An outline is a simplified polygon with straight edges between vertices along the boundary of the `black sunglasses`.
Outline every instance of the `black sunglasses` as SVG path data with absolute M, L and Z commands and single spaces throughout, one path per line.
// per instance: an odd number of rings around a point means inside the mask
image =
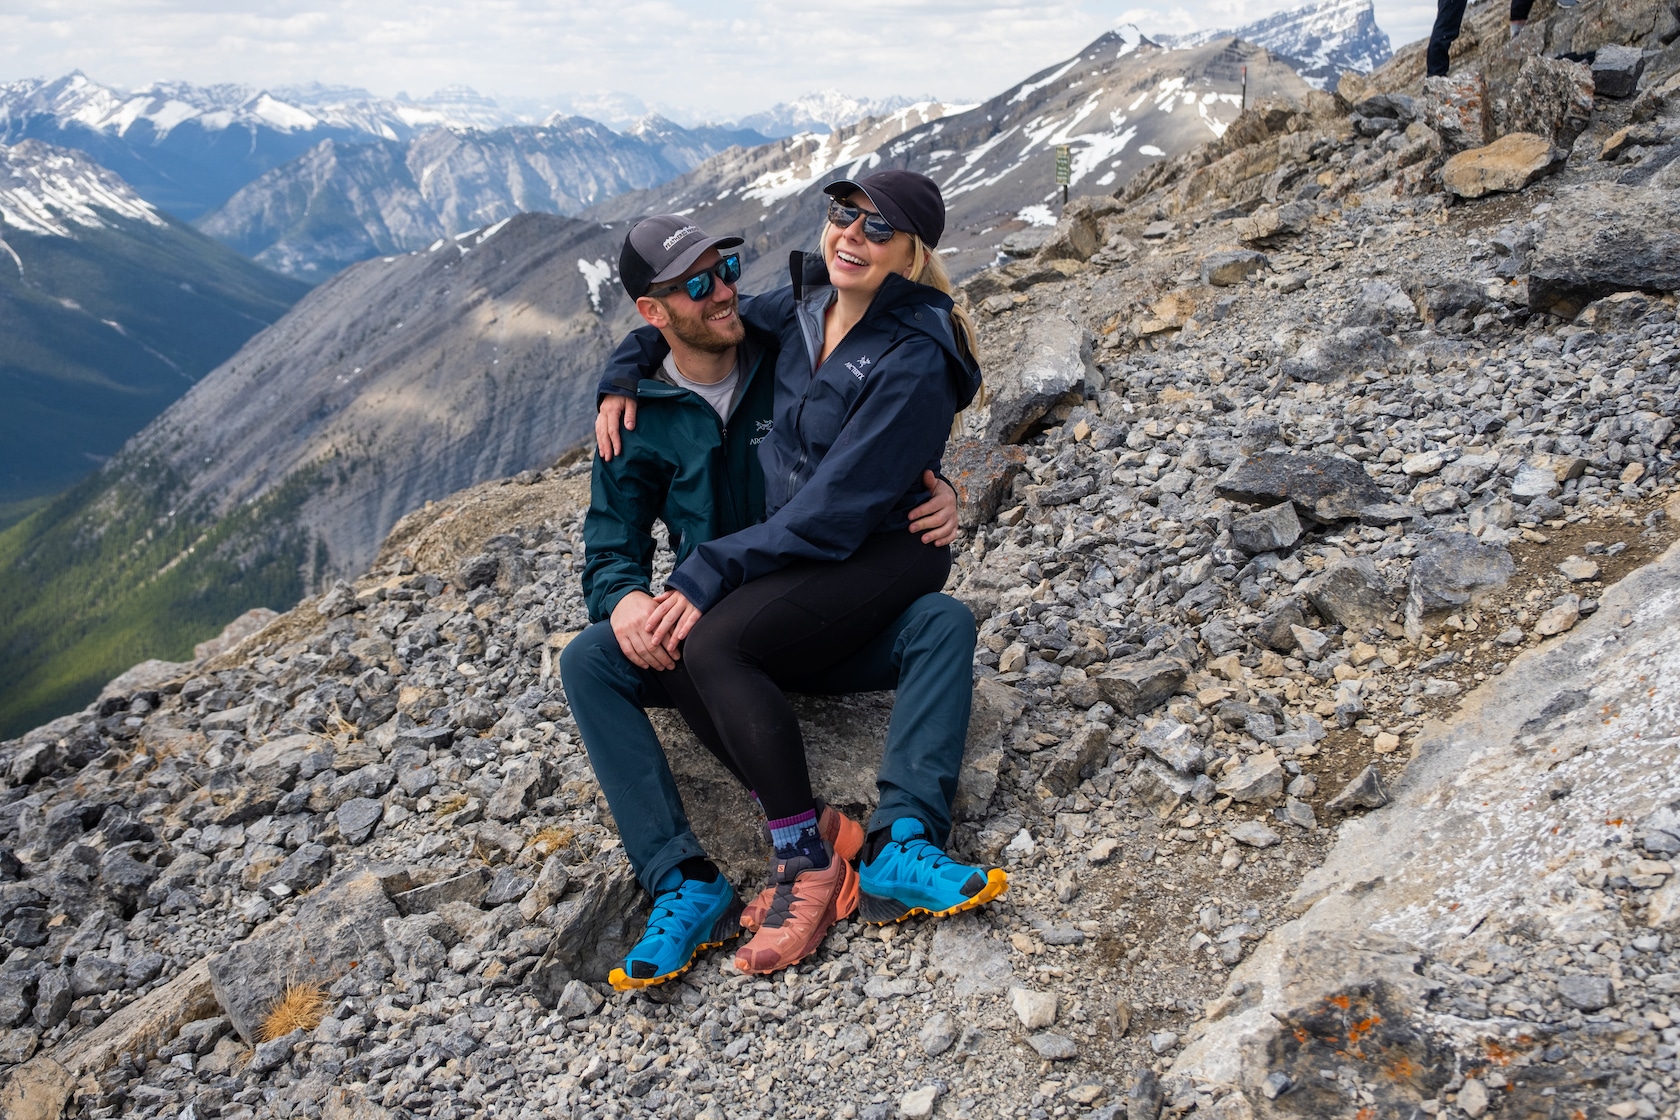
M 864 220 L 863 232 L 866 239 L 872 243 L 883 244 L 889 242 L 897 231 L 887 220 L 878 214 L 833 198 L 828 205 L 828 220 L 838 228 L 845 229 L 853 225 L 861 216 Z
M 647 292 L 649 297 L 662 297 L 685 289 L 691 301 L 700 302 L 709 297 L 714 290 L 714 277 L 726 285 L 734 285 L 742 275 L 739 254 L 733 254 L 723 257 L 713 268 L 661 289 Z

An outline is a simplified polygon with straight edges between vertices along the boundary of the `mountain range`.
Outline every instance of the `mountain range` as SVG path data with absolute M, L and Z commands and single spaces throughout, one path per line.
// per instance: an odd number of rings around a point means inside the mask
M 1168 47 L 1193 47 L 1231 36 L 1264 47 L 1297 70 L 1314 89 L 1333 89 L 1342 72 L 1368 73 L 1393 57 L 1389 38 L 1376 23 L 1372 0 L 1328 0 L 1278 13 L 1234 29 L 1215 29 L 1174 36 L 1156 36 L 1157 40 Z
M 267 271 L 153 207 L 113 173 L 79 153 L 30 140 L 0 150 L 0 382 L 0 525 L 13 520 L 23 504 L 63 489 L 84 475 L 259 330 L 276 321 L 306 290 L 306 286 Z
M 327 138 L 299 158 L 264 173 L 195 223 L 200 229 L 270 268 L 315 283 L 357 261 L 412 249 L 528 211 L 573 214 L 603 199 L 670 179 L 719 151 L 765 141 L 758 133 L 712 127 L 686 130 L 661 118 L 645 118 L 628 133 L 619 133 L 584 117 L 553 117 L 539 126 L 480 131 L 432 128 L 405 141 L 385 140 L 357 143 Z
M 380 98 L 361 88 L 316 83 L 266 90 L 235 84 L 199 86 L 184 82 L 158 82 L 129 92 L 106 86 L 77 71 L 63 77 L 0 83 L 0 145 L 33 139 L 84 151 L 122 177 L 152 204 L 184 220 L 196 219 L 226 202 L 235 192 L 269 170 L 305 155 L 323 143 L 407 142 L 430 130 L 445 129 L 460 133 L 535 126 L 564 127 L 568 118 L 585 117 L 631 137 L 653 128 L 670 138 L 688 128 L 711 140 L 682 137 L 661 146 L 667 161 L 683 151 L 708 155 L 729 145 L 715 140 L 729 134 L 748 144 L 802 130 L 824 131 L 909 104 L 902 96 L 876 100 L 848 97 L 831 90 L 810 94 L 733 124 L 710 124 L 693 119 L 674 106 L 650 107 L 635 95 L 614 93 L 577 97 L 495 99 L 463 86 L 444 87 L 425 99 Z M 691 167 L 700 157 L 672 161 L 678 171 Z

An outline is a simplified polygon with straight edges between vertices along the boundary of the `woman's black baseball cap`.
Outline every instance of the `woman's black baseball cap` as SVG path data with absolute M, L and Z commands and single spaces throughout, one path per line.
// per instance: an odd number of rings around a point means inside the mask
M 945 227 L 946 211 L 940 190 L 932 179 L 919 173 L 902 170 L 888 170 L 874 173 L 856 180 L 844 179 L 823 187 L 825 194 L 841 199 L 860 192 L 866 196 L 879 212 L 895 229 L 913 233 L 930 248 L 936 247 Z

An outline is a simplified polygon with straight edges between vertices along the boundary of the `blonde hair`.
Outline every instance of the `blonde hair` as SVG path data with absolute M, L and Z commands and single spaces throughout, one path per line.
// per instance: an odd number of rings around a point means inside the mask
M 907 233 L 911 240 L 912 260 L 907 279 L 932 287 L 948 296 L 955 296 L 954 286 L 941 258 L 915 233 Z M 953 330 L 960 349 L 970 358 L 977 358 L 977 339 L 973 322 L 962 307 L 953 304 L 950 314 Z

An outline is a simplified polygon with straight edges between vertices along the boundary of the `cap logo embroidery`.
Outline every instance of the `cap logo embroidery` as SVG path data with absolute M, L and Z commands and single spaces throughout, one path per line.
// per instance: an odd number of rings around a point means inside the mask
M 690 225 L 682 228 L 667 237 L 662 243 L 662 248 L 668 250 L 691 234 L 701 232 L 698 226 Z

